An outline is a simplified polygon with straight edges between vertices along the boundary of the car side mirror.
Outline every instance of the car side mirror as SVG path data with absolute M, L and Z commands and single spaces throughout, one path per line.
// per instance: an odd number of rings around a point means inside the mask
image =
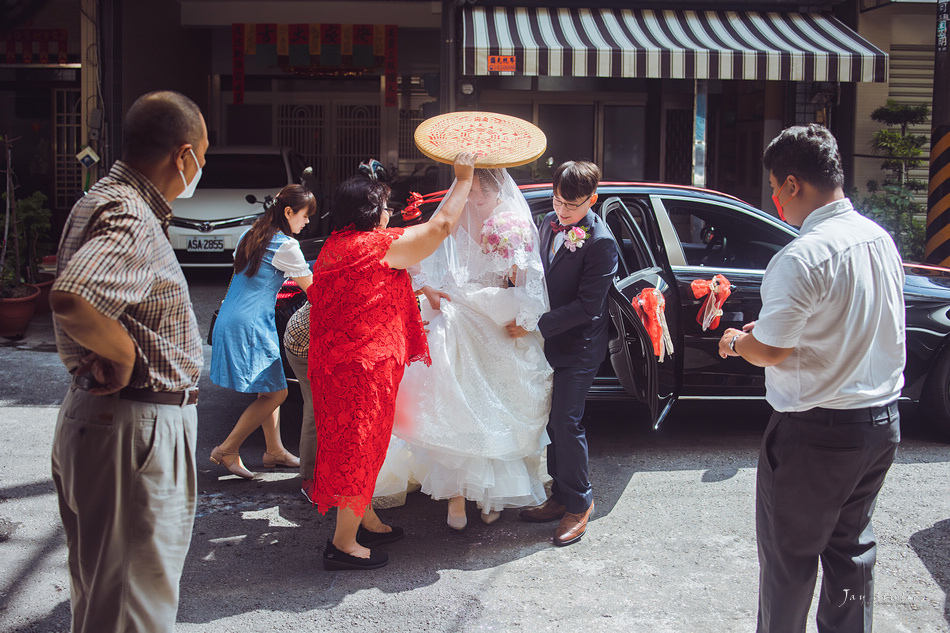
M 262 204 L 266 210 L 274 198 L 270 195 L 266 195 L 263 200 L 258 200 L 253 194 L 249 194 L 245 196 L 245 200 L 250 204 Z

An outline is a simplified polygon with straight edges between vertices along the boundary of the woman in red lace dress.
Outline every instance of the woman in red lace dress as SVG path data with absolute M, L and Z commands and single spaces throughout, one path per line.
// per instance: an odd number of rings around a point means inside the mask
M 404 530 L 384 525 L 371 507 L 372 492 L 390 441 L 396 395 L 405 366 L 412 361 L 429 361 L 427 341 L 407 269 L 433 253 L 458 222 L 473 180 L 474 156 L 462 153 L 455 162 L 456 182 L 440 212 L 427 223 L 405 228 L 387 228 L 390 217 L 387 201 L 389 194 L 387 185 L 362 177 L 345 181 L 337 190 L 332 209 L 334 224 L 338 228 L 327 240 L 314 267 L 313 283 L 307 291 L 311 306 L 311 334 L 309 368 L 318 439 L 313 499 L 321 513 L 334 506 L 338 507 L 334 537 L 327 544 L 323 557 L 324 569 L 373 569 L 387 565 L 388 555 L 368 548 L 400 539 Z

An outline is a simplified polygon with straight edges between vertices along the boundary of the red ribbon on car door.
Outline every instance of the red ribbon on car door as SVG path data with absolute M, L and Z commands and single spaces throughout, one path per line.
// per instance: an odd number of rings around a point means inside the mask
M 722 306 L 731 293 L 731 282 L 721 274 L 717 274 L 710 280 L 699 279 L 691 281 L 691 288 L 695 298 L 707 297 L 698 313 L 696 319 L 704 331 L 710 328 L 715 329 L 719 326 L 720 317 L 723 313 Z
M 673 354 L 674 348 L 665 315 L 665 299 L 660 291 L 654 288 L 645 288 L 631 302 L 633 307 L 640 318 L 651 339 L 655 354 L 658 358 L 662 363 L 666 354 Z

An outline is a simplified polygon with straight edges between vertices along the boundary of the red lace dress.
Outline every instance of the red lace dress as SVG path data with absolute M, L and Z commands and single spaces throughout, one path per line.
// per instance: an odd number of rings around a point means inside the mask
M 428 348 L 420 314 L 407 271 L 393 269 L 381 261 L 393 241 L 403 234 L 403 228 L 364 231 L 346 229 L 335 232 L 328 238 L 314 267 L 314 279 L 307 296 L 312 305 L 309 368 L 318 441 L 313 499 L 321 513 L 334 506 L 350 507 L 360 517 L 371 500 L 375 483 L 390 441 L 397 391 L 405 366 L 420 359 L 430 365 Z

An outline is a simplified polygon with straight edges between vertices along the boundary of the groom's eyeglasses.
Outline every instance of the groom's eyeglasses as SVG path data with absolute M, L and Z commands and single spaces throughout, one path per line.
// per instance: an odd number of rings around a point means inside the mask
M 586 204 L 593 194 L 592 194 L 579 203 L 570 203 L 561 199 L 556 196 L 552 196 L 552 206 L 555 208 L 564 208 L 570 211 L 574 211 Z

